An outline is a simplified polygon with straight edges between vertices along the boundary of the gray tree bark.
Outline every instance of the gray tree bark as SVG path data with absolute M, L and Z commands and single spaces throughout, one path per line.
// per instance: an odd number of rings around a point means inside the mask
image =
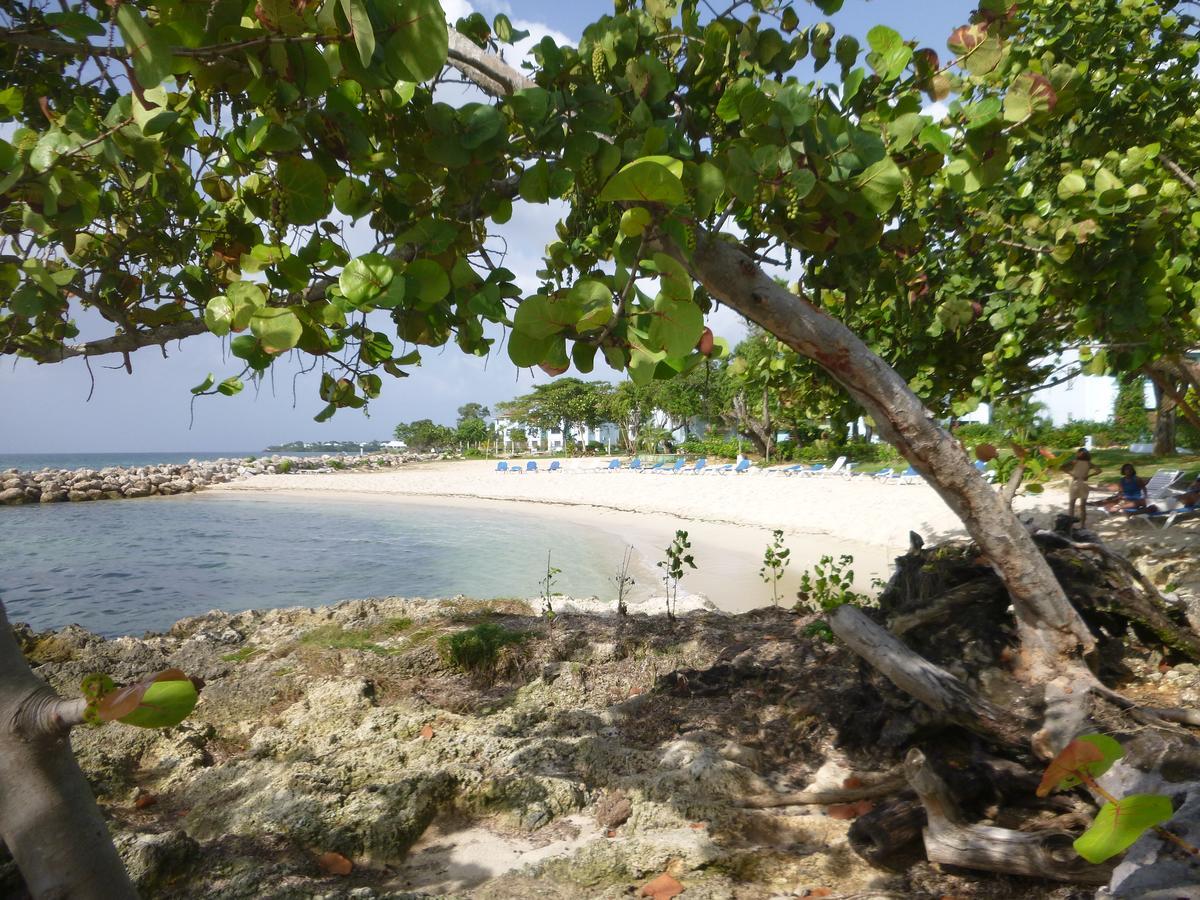
M 882 438 L 893 444 L 955 512 L 1004 583 L 1013 601 L 1022 647 L 1022 665 L 1030 680 L 1047 679 L 1062 670 L 1071 656 L 1094 649 L 1093 638 L 1025 528 L 992 487 L 987 484 L 957 442 L 941 428 L 902 377 L 843 324 L 772 280 L 744 250 L 718 235 L 702 234 L 691 257 L 672 250 L 712 295 L 775 335 L 792 349 L 820 365 L 872 418 Z
M 1176 438 L 1177 426 L 1177 404 L 1163 389 L 1159 384 L 1155 382 L 1154 389 L 1156 405 L 1154 436 L 1154 453 L 1159 456 L 1166 455 L 1175 455 L 1177 448 Z
M 69 740 L 70 727 L 83 721 L 84 700 L 63 700 L 29 668 L 16 642 L 2 603 L 0 603 L 0 786 L 0 836 L 12 854 L 31 894 L 39 900 L 121 900 L 137 896 L 117 853 L 93 795 L 75 759 Z

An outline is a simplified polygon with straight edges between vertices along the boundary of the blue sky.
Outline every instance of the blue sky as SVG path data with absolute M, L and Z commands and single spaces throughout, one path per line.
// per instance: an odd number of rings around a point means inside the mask
M 281 360 L 258 389 L 251 385 L 236 398 L 208 397 L 195 402 L 193 423 L 189 389 L 212 371 L 219 379 L 238 371 L 220 341 L 206 334 L 169 347 L 165 358 L 151 347 L 133 355 L 134 376 L 109 368 L 119 362 L 114 357 L 91 360 L 96 390 L 88 403 L 92 379 L 82 360 L 44 366 L 6 360 L 0 367 L 0 453 L 141 450 L 255 450 L 276 442 L 295 440 L 365 440 L 389 437 L 396 422 L 424 418 L 451 423 L 457 407 L 470 400 L 490 404 L 528 390 L 535 378 L 512 366 L 503 350 L 486 360 L 463 355 L 455 347 L 430 351 L 422 366 L 401 382 L 385 377 L 384 395 L 370 406 L 369 416 L 345 409 L 324 425 L 311 421 L 321 404 L 316 395 L 317 375 L 298 375 L 298 364 Z M 849 32 L 863 38 L 871 26 L 882 23 L 941 52 L 953 27 L 965 23 L 975 3 L 968 0 L 927 0 L 908 2 L 848 0 L 843 10 L 831 18 L 840 33 Z M 574 42 L 586 24 L 613 9 L 608 0 L 514 0 L 507 2 L 476 0 L 474 8 L 489 16 L 502 10 L 520 27 Z M 544 207 L 519 209 L 503 231 L 511 250 L 507 265 L 531 288 L 542 246 L 551 238 L 556 214 Z M 718 311 L 710 323 L 718 334 L 736 340 L 743 330 L 739 319 L 727 311 Z M 442 0 L 450 16 L 461 15 L 468 5 L 464 0 Z M 814 7 L 797 6 L 805 25 L 823 18 Z

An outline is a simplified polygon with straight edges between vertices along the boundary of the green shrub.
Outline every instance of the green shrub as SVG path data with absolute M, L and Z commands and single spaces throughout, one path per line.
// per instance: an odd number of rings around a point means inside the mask
M 680 452 L 692 455 L 701 456 L 711 459 L 735 459 L 739 453 L 739 443 L 737 439 L 714 437 L 700 439 L 695 438 L 682 442 L 679 447 Z
M 279 474 L 286 474 L 292 471 L 294 467 L 292 460 L 284 460 L 276 464 L 276 472 Z
M 840 445 L 833 441 L 826 439 L 818 439 L 801 448 L 793 455 L 796 459 L 806 462 L 813 462 L 830 460 L 837 456 Z
M 468 674 L 483 677 L 493 677 L 502 651 L 506 647 L 520 644 L 528 637 L 527 633 L 509 629 L 497 623 L 483 622 L 469 629 L 441 636 L 438 640 L 438 650 L 443 660 L 452 667 Z
M 334 459 L 329 462 L 330 467 L 336 470 L 341 470 L 346 468 L 346 463 L 339 459 Z
M 1082 447 L 1087 436 L 1092 436 L 1094 442 L 1098 444 L 1097 435 L 1102 433 L 1106 436 L 1113 431 L 1112 423 L 1086 420 L 1078 420 L 1048 429 L 1039 436 L 1039 443 L 1058 449 L 1065 449 Z

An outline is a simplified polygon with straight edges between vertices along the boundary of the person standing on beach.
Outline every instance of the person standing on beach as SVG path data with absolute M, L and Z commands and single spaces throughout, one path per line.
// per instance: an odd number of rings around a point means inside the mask
M 1086 512 L 1088 495 L 1090 490 L 1088 480 L 1091 476 L 1102 472 L 1101 468 L 1092 463 L 1090 452 L 1085 448 L 1080 448 L 1072 461 L 1063 468 L 1070 474 L 1069 501 L 1069 515 L 1074 519 L 1077 502 L 1079 506 L 1078 520 L 1082 528 L 1086 526 Z

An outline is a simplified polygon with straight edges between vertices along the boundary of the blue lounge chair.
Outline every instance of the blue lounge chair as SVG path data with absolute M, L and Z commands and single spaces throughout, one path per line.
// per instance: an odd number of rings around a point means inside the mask
M 496 466 L 496 472 L 506 472 L 508 469 L 508 463 L 505 461 L 499 461 Z
M 701 458 L 697 459 L 692 469 L 687 472 L 689 474 L 698 474 L 703 472 L 707 464 L 706 458 Z
M 898 483 L 903 484 L 914 484 L 921 480 L 923 476 L 911 466 L 898 476 Z
M 874 479 L 882 481 L 886 481 L 894 477 L 896 477 L 894 468 L 889 467 L 881 470 L 875 473 L 871 476 Z
M 549 472 L 554 472 L 561 471 L 561 463 L 557 460 L 553 460 L 548 469 Z
M 526 463 L 526 470 L 532 472 L 537 472 L 538 470 L 536 461 L 531 460 Z
M 680 456 L 675 462 L 671 468 L 666 470 L 668 474 L 677 474 L 681 472 L 686 464 L 686 460 Z
M 797 474 L 804 476 L 810 476 L 818 474 L 825 470 L 825 465 L 817 463 L 809 468 L 800 470 Z
M 776 474 L 789 476 L 803 472 L 806 468 L 804 464 L 794 464 L 792 465 L 774 467 L 766 470 L 766 474 Z
M 631 471 L 635 471 L 639 472 L 642 471 L 642 464 L 640 458 L 634 458 L 630 463 L 629 468 Z
M 521 474 L 524 472 L 519 463 L 506 470 L 510 473 L 517 474 Z
M 743 459 L 735 465 L 729 465 L 722 468 L 720 474 L 739 474 L 748 471 L 751 466 L 750 459 Z
M 642 469 L 643 473 L 652 473 L 660 471 L 666 464 L 665 461 L 660 460 L 652 466 L 648 468 Z
M 620 459 L 614 458 L 608 464 L 605 471 L 614 471 L 620 469 L 621 465 Z

